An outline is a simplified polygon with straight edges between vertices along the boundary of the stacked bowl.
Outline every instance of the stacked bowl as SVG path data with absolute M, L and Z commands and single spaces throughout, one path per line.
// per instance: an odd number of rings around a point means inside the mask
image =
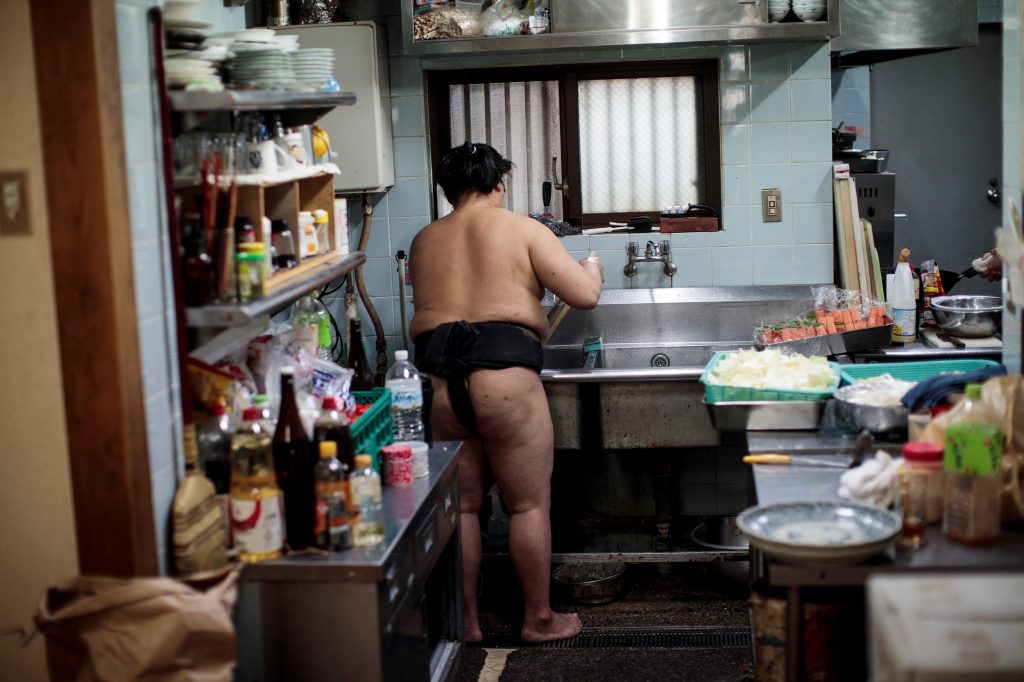
M 790 12 L 790 0 L 768 0 L 768 17 L 770 22 L 775 23 L 779 22 Z
M 302 84 L 316 90 L 322 89 L 333 76 L 335 56 L 333 50 L 328 48 L 311 48 L 307 49 L 298 49 L 290 55 L 292 69 L 297 80 Z
M 827 0 L 792 0 L 792 8 L 795 15 L 804 22 L 820 21 L 826 16 L 827 10 Z

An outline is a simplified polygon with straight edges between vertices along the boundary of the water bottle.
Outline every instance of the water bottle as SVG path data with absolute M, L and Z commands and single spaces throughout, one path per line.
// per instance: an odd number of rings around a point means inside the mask
M 394 441 L 422 441 L 424 433 L 422 418 L 423 397 L 420 373 L 408 360 L 408 350 L 395 350 L 395 362 L 386 375 L 385 386 L 390 390 L 392 397 L 392 409 Z

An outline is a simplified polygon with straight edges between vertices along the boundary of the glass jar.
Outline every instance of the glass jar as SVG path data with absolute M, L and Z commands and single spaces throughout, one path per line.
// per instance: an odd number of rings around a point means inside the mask
M 922 495 L 924 500 L 924 516 L 922 520 L 926 523 L 937 523 L 942 520 L 944 495 L 944 476 L 943 463 L 944 447 L 939 444 L 927 442 L 910 442 L 903 445 L 903 455 L 907 464 L 908 486 L 912 496 Z

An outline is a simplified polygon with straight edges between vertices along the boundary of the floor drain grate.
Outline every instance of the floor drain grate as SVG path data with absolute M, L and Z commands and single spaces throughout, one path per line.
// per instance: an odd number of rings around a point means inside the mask
M 516 628 L 504 625 L 494 625 L 483 628 L 484 638 L 482 646 L 493 648 L 513 648 L 532 647 L 565 649 L 590 648 L 696 649 L 701 648 L 744 648 L 751 646 L 751 634 L 749 628 L 733 627 L 587 627 L 577 636 L 566 640 L 532 645 L 523 643 Z

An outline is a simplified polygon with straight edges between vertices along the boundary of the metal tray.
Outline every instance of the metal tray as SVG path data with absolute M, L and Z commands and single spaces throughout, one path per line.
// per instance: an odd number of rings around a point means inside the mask
M 827 401 L 764 401 L 708 403 L 704 401 L 713 425 L 719 431 L 764 431 L 817 430 Z
M 759 349 L 769 348 L 780 349 L 786 349 L 808 356 L 831 356 L 886 347 L 891 345 L 892 333 L 892 323 L 885 325 L 863 329 L 772 344 L 767 346 L 758 345 Z

